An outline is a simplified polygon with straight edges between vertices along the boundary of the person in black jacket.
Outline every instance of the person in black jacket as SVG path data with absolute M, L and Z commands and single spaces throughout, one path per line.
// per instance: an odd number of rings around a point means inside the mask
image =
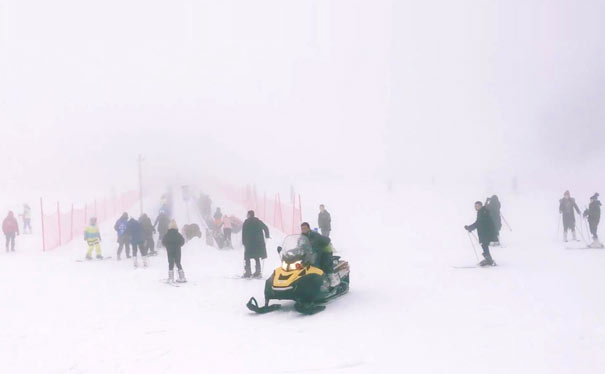
M 465 226 L 465 229 L 470 232 L 476 229 L 478 233 L 479 241 L 482 247 L 484 260 L 480 262 L 480 266 L 496 265 L 492 258 L 489 249 L 489 244 L 495 240 L 495 227 L 490 215 L 487 210 L 479 200 L 475 204 L 475 208 L 477 212 L 477 216 L 476 220 L 473 224 Z
M 169 229 L 163 238 L 163 244 L 167 251 L 169 266 L 169 273 L 168 282 L 174 282 L 174 266 L 177 266 L 179 278 L 178 278 L 177 282 L 182 283 L 186 282 L 184 271 L 181 265 L 181 249 L 185 242 L 184 238 L 178 231 L 177 223 L 172 219 L 169 226 Z
M 575 214 L 576 211 L 579 216 L 580 210 L 577 205 L 575 199 L 571 197 L 569 191 L 564 191 L 564 197 L 560 200 L 559 211 L 562 216 L 563 226 L 564 230 L 563 234 L 565 243 L 567 240 L 567 232 L 571 229 L 573 241 L 577 240 L 575 228 L 576 225 Z
M 589 208 L 584 212 L 584 216 L 588 221 L 590 230 L 593 240 L 591 246 L 598 247 L 602 246 L 599 241 L 597 230 L 600 222 L 601 210 L 601 203 L 598 199 L 600 194 L 596 193 L 590 198 Z
M 163 243 L 163 238 L 164 236 L 167 232 L 169 228 L 170 220 L 169 216 L 162 210 L 161 210 L 154 223 L 153 227 L 155 230 L 157 226 L 157 231 L 159 234 L 158 242 L 158 246 Z
M 501 204 L 497 195 L 493 195 L 492 197 L 487 199 L 485 207 L 486 207 L 494 224 L 495 232 L 495 237 L 496 237 L 494 241 L 496 245 L 499 245 L 499 237 L 502 226 L 501 211 Z
M 331 217 L 330 213 L 326 210 L 324 204 L 320 205 L 320 212 L 318 216 L 318 225 L 321 231 L 321 234 L 326 237 L 330 237 L 331 227 Z
M 157 255 L 155 248 L 154 234 L 156 230 L 155 229 L 148 215 L 144 213 L 140 216 L 139 221 L 143 230 L 144 242 L 144 246 L 147 251 L 148 255 L 153 255 L 153 256 Z
M 261 220 L 255 217 L 254 211 L 250 210 L 247 215 L 247 219 L 244 221 L 242 231 L 242 240 L 245 250 L 245 272 L 243 276 L 245 278 L 253 277 L 258 278 L 262 277 L 261 270 L 260 259 L 265 259 L 267 256 L 265 240 L 270 238 L 269 229 Z M 251 259 L 255 259 L 255 273 L 251 275 Z

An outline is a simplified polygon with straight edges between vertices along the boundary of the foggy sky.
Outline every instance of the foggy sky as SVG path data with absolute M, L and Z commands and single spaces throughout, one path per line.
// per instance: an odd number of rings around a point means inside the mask
M 43 191 L 66 185 L 90 190 L 136 186 L 136 154 L 145 154 L 146 177 L 156 182 L 205 172 L 241 181 L 284 181 L 333 179 L 428 180 L 432 178 L 509 178 L 562 169 L 597 165 L 603 154 L 600 147 L 605 134 L 603 100 L 604 27 L 600 21 L 605 5 L 598 1 L 430 1 L 168 1 L 110 0 L 101 2 L 20 0 L 0 0 L 0 121 L 3 131 L 1 155 L 5 168 L 3 194 L 28 186 Z

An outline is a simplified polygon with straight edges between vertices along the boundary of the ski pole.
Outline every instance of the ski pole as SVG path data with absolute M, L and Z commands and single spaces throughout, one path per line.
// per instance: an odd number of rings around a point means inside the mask
M 472 239 L 471 232 L 469 232 L 468 235 L 469 235 L 469 239 L 471 243 L 473 251 L 475 255 L 477 261 L 479 261 L 479 257 L 478 257 L 474 243 Z
M 512 228 L 511 227 L 508 223 L 504 216 L 501 213 L 501 217 L 504 222 L 510 231 L 512 232 Z

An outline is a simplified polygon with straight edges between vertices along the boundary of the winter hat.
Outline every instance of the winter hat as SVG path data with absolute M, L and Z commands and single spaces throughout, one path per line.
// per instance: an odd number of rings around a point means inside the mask
M 564 196 L 570 196 L 570 194 L 569 190 L 567 190 L 564 192 Z
M 176 222 L 173 218 L 170 222 L 169 228 L 172 229 L 178 229 L 178 227 Z
M 598 191 L 597 193 L 596 193 L 589 199 L 594 200 L 598 199 L 599 195 Z

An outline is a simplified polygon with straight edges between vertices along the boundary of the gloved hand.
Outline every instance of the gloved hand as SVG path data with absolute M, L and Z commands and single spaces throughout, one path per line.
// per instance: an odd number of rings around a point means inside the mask
M 467 230 L 468 232 L 472 231 L 470 230 L 468 225 L 466 225 L 464 226 L 465 230 Z

